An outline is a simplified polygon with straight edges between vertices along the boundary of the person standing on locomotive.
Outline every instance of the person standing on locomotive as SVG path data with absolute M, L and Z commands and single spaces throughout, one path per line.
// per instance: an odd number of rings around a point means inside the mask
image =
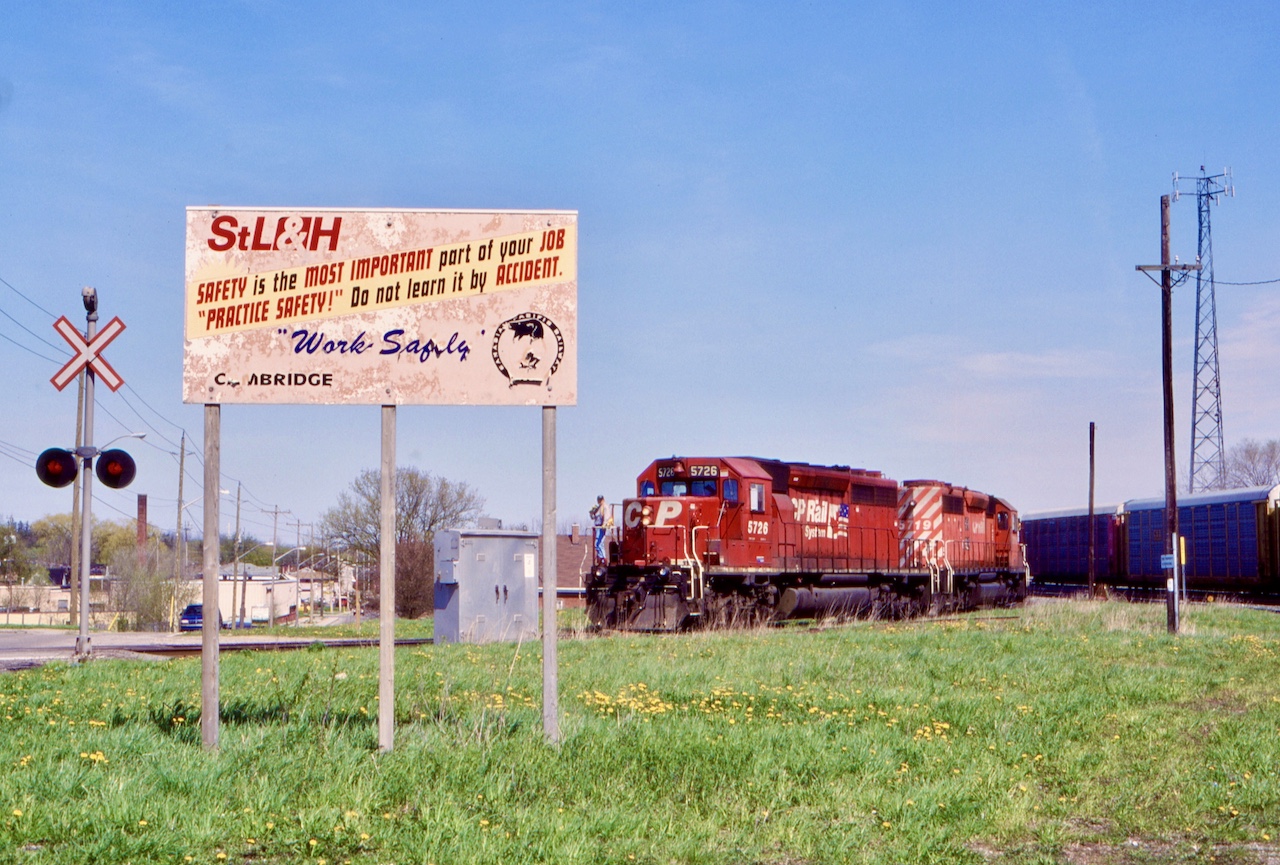
M 612 526 L 613 522 L 608 506 L 603 495 L 599 495 L 596 504 L 589 512 L 592 519 L 594 537 L 595 559 L 596 563 L 605 563 L 606 557 L 604 546 L 607 528 Z

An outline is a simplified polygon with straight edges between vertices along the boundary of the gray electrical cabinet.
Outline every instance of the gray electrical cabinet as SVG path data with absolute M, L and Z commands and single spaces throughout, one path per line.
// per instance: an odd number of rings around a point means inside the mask
M 435 535 L 434 639 L 436 643 L 455 642 L 481 643 L 485 642 L 531 640 L 538 637 L 538 589 L 539 535 L 535 533 L 497 530 L 440 530 Z

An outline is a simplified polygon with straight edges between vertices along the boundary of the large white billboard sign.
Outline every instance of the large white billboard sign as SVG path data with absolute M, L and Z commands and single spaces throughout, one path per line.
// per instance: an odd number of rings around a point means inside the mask
M 191 207 L 187 209 L 184 370 L 184 403 L 567 405 L 577 402 L 577 213 L 572 211 L 512 212 L 501 211 L 365 210 Z

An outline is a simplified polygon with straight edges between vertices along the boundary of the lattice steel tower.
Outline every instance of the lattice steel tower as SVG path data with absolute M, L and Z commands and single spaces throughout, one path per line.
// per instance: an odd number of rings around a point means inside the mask
M 1222 413 L 1210 213 L 1210 204 L 1217 204 L 1221 195 L 1235 196 L 1230 169 L 1225 169 L 1221 174 L 1209 176 L 1201 165 L 1201 176 L 1195 178 L 1198 213 L 1198 260 L 1202 267 L 1196 274 L 1196 328 L 1192 407 L 1191 455 L 1188 492 L 1225 488 L 1227 484 L 1222 425 Z M 1174 172 L 1174 201 L 1180 196 L 1178 188 L 1179 175 Z

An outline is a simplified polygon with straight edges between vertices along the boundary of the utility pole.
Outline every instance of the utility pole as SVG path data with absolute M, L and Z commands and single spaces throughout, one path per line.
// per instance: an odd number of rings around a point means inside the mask
M 290 514 L 288 510 L 281 510 L 277 504 L 270 511 L 273 515 L 272 554 L 274 560 L 278 546 L 279 517 L 281 513 Z M 269 624 L 274 627 L 275 621 L 276 588 L 278 588 L 279 576 L 279 569 L 277 565 L 270 592 L 271 596 L 268 606 Z M 262 509 L 265 514 L 266 509 Z
M 1088 589 L 1090 599 L 1096 596 L 1096 560 L 1095 491 L 1095 422 L 1089 422 L 1089 488 L 1088 511 Z
M 1171 264 L 1170 247 L 1169 218 L 1170 196 L 1164 194 L 1161 198 L 1161 265 L 1137 265 L 1136 269 L 1144 272 L 1159 271 L 1162 302 L 1162 354 L 1164 453 L 1166 487 L 1164 549 L 1166 559 L 1167 613 L 1167 628 L 1169 633 L 1178 634 L 1179 626 L 1177 596 L 1173 564 L 1178 528 L 1176 473 L 1174 446 L 1174 418 L 1172 356 L 1172 292 L 1174 284 L 1172 274 L 1175 270 L 1181 273 L 1200 270 L 1200 265 Z
M 301 565 L 300 553 L 303 548 L 301 542 L 301 529 L 303 524 L 300 519 L 295 519 L 296 538 L 295 563 L 295 580 L 298 585 L 298 600 L 295 610 L 295 626 L 301 626 L 301 620 L 300 609 L 301 595 L 300 579 L 301 573 Z
M 1223 439 L 1221 394 L 1216 313 L 1216 292 L 1214 279 L 1210 213 L 1210 203 L 1216 204 L 1222 194 L 1235 197 L 1229 168 L 1217 175 L 1207 176 L 1203 165 L 1197 178 L 1198 244 L 1197 259 L 1202 269 L 1196 273 L 1196 333 L 1193 378 L 1191 447 L 1188 492 L 1225 488 L 1227 483 Z M 1174 201 L 1179 199 L 1178 176 L 1174 173 Z
M 310 623 L 314 625 L 316 618 L 315 614 L 316 600 L 316 576 L 317 572 L 314 562 L 315 549 L 314 524 L 308 524 L 309 532 L 309 549 L 313 563 L 311 567 L 311 575 L 309 581 L 310 596 L 309 605 L 309 615 Z
M 241 625 L 237 623 L 238 612 L 243 610 L 243 594 L 241 598 L 241 605 L 238 610 L 236 602 L 238 582 L 239 582 L 241 542 L 241 525 L 240 521 L 241 509 L 241 483 L 237 481 L 236 517 L 234 543 L 231 614 L 233 630 Z
M 185 429 L 182 433 L 179 456 L 179 467 L 177 500 L 176 529 L 174 545 L 175 557 L 173 590 L 171 594 L 170 615 L 170 632 L 177 632 L 178 625 L 176 607 L 176 600 L 182 584 L 183 570 L 185 556 L 183 530 L 183 484 L 185 469 Z

